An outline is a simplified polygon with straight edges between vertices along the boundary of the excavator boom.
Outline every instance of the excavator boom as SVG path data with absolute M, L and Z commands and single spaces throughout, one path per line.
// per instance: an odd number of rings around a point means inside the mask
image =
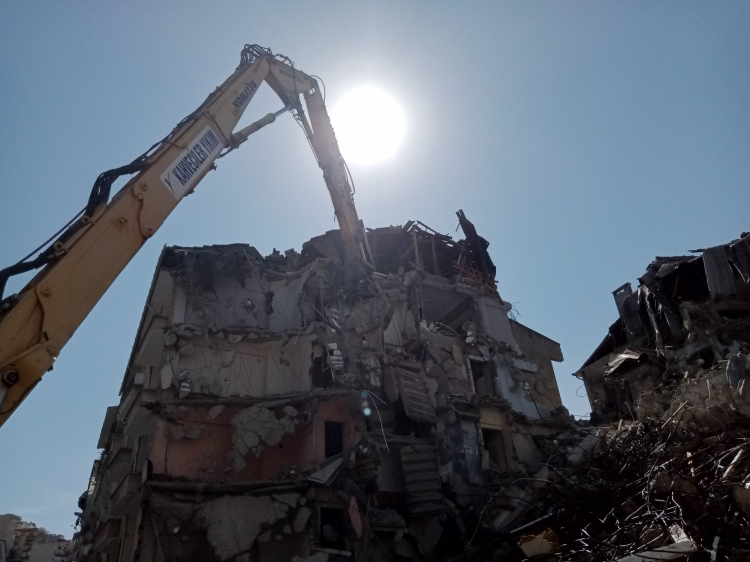
M 296 69 L 290 60 L 256 45 L 246 45 L 242 52 L 241 62 L 237 70 L 163 140 L 132 163 L 99 176 L 83 215 L 34 260 L 17 264 L 0 272 L 0 292 L 9 275 L 45 266 L 19 293 L 0 302 L 0 426 L 4 423 L 51 367 L 63 347 L 119 274 L 183 198 L 194 190 L 219 157 L 236 148 L 251 134 L 274 120 L 278 114 L 271 114 L 240 131 L 233 130 L 261 84 L 265 81 L 279 96 L 286 110 L 291 110 L 304 129 L 322 170 L 341 231 L 347 260 L 345 276 L 351 286 L 363 278 L 363 231 L 354 204 L 349 180 L 317 81 Z M 113 181 L 121 175 L 134 173 L 134 177 L 109 201 L 109 190 Z

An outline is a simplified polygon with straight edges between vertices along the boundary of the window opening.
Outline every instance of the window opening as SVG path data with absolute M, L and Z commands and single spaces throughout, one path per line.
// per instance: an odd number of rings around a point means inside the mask
M 488 374 L 488 362 L 473 360 L 470 359 L 470 367 L 475 386 L 476 392 L 478 396 L 485 396 L 493 394 L 493 385 L 492 376 Z
M 344 424 L 340 422 L 329 421 L 325 421 L 325 457 L 328 458 L 343 452 L 344 442 Z
M 482 429 L 482 433 L 485 449 L 489 454 L 489 458 L 497 467 L 501 471 L 505 472 L 510 470 L 509 464 L 507 458 L 507 451 L 502 432 L 493 430 Z
M 314 387 L 325 388 L 333 386 L 334 382 L 330 368 L 327 364 L 325 357 L 321 351 L 321 355 L 316 357 L 314 352 L 312 356 L 310 371 L 311 380 Z

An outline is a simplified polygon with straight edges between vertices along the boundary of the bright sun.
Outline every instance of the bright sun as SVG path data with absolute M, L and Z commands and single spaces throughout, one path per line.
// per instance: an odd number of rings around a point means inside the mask
M 406 130 L 404 114 L 395 100 L 385 92 L 372 86 L 363 86 L 349 92 L 343 96 L 332 111 L 331 120 L 344 158 L 353 163 L 364 165 L 375 164 L 391 158 L 402 142 Z

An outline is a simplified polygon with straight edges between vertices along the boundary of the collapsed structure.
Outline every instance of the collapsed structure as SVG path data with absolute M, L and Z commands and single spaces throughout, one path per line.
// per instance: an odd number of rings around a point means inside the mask
M 331 231 L 304 244 L 300 253 L 290 250 L 263 257 L 255 248 L 242 244 L 194 248 L 166 247 L 162 252 L 123 381 L 119 406 L 108 408 L 100 438 L 101 458 L 94 463 L 89 487 L 79 503 L 78 560 L 127 561 L 344 561 L 461 559 L 524 516 L 536 487 L 528 485 L 545 466 L 543 445 L 572 424 L 558 393 L 552 362 L 563 360 L 559 344 L 510 318 L 511 306 L 499 296 L 487 243 L 461 212 L 457 213 L 465 238 L 456 242 L 419 222 L 365 231 L 363 251 L 370 270 L 354 292 L 343 289 L 347 266 L 340 231 Z
M 724 401 L 731 405 L 732 399 L 722 394 L 722 387 L 743 384 L 750 331 L 750 235 L 744 232 L 741 238 L 731 243 L 697 251 L 699 256 L 657 257 L 648 267 L 636 292 L 628 282 L 613 292 L 619 315 L 602 342 L 575 375 L 584 382 L 592 408 L 592 422 L 651 417 L 660 417 L 669 409 L 677 394 L 690 405 L 707 400 L 713 386 L 714 394 L 708 408 Z M 727 360 L 727 377 L 723 374 Z
M 628 283 L 613 292 L 619 316 L 599 346 L 576 374 L 584 382 L 592 408 L 591 425 L 572 428 L 544 445 L 547 458 L 543 480 L 520 529 L 529 535 L 512 534 L 498 538 L 503 560 L 522 559 L 521 553 L 551 560 L 641 562 L 653 560 L 690 561 L 702 560 L 740 562 L 750 560 L 750 391 L 747 387 L 750 354 L 750 234 L 744 232 L 739 240 L 696 252 L 698 256 L 658 257 L 648 267 L 635 292 Z

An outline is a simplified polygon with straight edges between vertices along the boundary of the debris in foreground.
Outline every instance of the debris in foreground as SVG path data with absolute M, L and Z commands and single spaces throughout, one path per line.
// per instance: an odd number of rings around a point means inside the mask
M 563 545 L 553 560 L 587 561 L 614 560 L 632 562 L 639 560 L 683 560 L 685 554 L 707 552 L 717 539 L 722 560 L 750 560 L 750 488 L 750 418 L 725 419 L 725 423 L 693 429 L 685 420 L 691 411 L 685 407 L 672 419 L 619 422 L 607 428 L 594 428 L 582 440 L 580 430 L 561 435 L 547 465 L 550 483 L 535 499 L 533 513 L 552 514 L 542 525 L 556 529 Z M 575 460 L 576 448 L 591 442 L 590 451 L 582 461 Z
M 621 317 L 610 327 L 608 335 L 576 375 L 584 380 L 592 407 L 592 427 L 569 431 L 554 439 L 547 465 L 550 483 L 531 512 L 551 515 L 543 524 L 558 530 L 563 545 L 554 559 L 583 561 L 616 560 L 623 562 L 646 560 L 720 560 L 741 561 L 750 559 L 750 391 L 747 387 L 750 354 L 750 236 L 745 232 L 739 240 L 702 251 L 702 255 L 658 258 L 649 266 L 635 293 L 627 283 L 613 293 Z

